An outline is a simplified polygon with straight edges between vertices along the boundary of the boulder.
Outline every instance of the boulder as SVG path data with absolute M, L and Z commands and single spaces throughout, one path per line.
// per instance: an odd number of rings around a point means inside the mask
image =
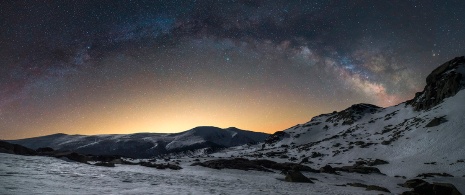
M 442 117 L 432 119 L 425 127 L 432 127 L 437 126 L 448 121 L 447 120 L 444 115 L 443 117 L 442 115 Z
M 408 191 L 401 194 L 404 195 L 461 195 L 461 194 L 454 185 L 447 183 L 434 183 L 432 184 L 425 182 L 414 187 L 413 191 Z
M 390 163 L 384 160 L 379 159 L 375 159 L 375 160 L 367 162 L 367 165 L 370 166 L 375 166 L 379 165 L 388 164 Z
M 168 163 L 169 164 L 160 164 L 148 162 L 141 162 L 140 165 L 142 166 L 154 168 L 159 169 L 166 169 L 179 170 L 183 168 L 177 165 Z
M 88 163 L 89 158 L 84 155 L 73 152 L 64 156 L 65 157 L 66 157 L 71 160 L 74 161 L 82 163 Z
M 234 159 L 223 159 L 211 160 L 203 162 L 197 162 L 192 164 L 191 166 L 199 165 L 205 167 L 216 169 L 229 169 L 248 170 L 252 170 L 270 172 L 272 171 L 268 169 L 281 170 L 279 171 L 293 170 L 313 172 L 319 172 L 307 166 L 295 163 L 279 163 L 269 160 L 250 160 L 242 158 L 236 158 Z
M 427 185 L 427 182 L 421 179 L 410 179 L 412 180 L 408 180 L 403 183 L 405 184 L 400 184 L 400 186 L 408 188 L 414 188 L 418 186 L 426 183 Z
M 347 185 L 355 187 L 359 187 L 364 188 L 368 191 L 377 191 L 386 192 L 390 193 L 390 191 L 386 188 L 380 186 L 372 185 L 368 185 L 360 183 L 348 183 Z
M 342 166 L 344 167 L 335 168 L 336 171 L 348 172 L 352 173 L 353 172 L 363 174 L 368 174 L 375 173 L 382 174 L 379 169 L 374 167 L 356 166 Z
M 336 171 L 332 166 L 328 165 L 325 166 L 321 168 L 320 167 L 320 172 L 323 173 L 328 173 L 335 174 L 336 172 Z
M 285 181 L 290 182 L 294 182 L 311 183 L 315 183 L 310 180 L 310 179 L 303 175 L 300 171 L 294 170 L 289 170 L 291 171 L 286 171 L 285 176 L 286 174 Z

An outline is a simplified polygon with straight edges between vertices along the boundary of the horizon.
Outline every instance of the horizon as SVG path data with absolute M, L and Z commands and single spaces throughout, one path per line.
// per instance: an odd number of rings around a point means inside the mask
M 171 133 L 172 132 L 167 133 L 153 132 L 145 132 L 125 133 L 105 134 L 72 134 L 57 132 L 57 133 L 42 135 L 32 137 L 28 137 L 15 139 L 0 139 L 1 140 L 18 140 L 34 138 L 41 137 L 57 135 L 61 135 L 78 136 L 97 136 L 101 135 L 103 136 L 110 135 L 108 136 L 115 135 L 124 135 L 143 134 L 174 134 L 186 132 L 192 130 L 196 128 L 209 127 L 217 128 L 223 130 L 233 128 L 244 131 L 254 132 L 261 133 L 269 134 L 271 133 L 259 132 L 245 129 L 241 129 L 236 127 L 227 127 L 225 128 L 213 126 L 197 126 L 195 127 L 177 132 Z
M 308 121 L 317 115 L 345 109 L 354 104 L 364 103 L 387 107 L 412 99 L 425 85 L 426 77 L 437 67 L 455 57 L 465 55 L 465 22 L 461 22 L 465 14 L 455 9 L 457 4 L 447 2 L 349 2 L 315 1 L 302 3 L 297 1 L 204 1 L 190 2 L 165 1 L 71 2 L 52 1 L 47 3 L 26 1 L 0 2 L 0 12 L 5 17 L 0 23 L 4 30 L 0 35 L 0 140 L 22 139 L 60 133 L 86 135 L 150 133 L 177 133 L 201 126 L 230 127 L 271 134 Z

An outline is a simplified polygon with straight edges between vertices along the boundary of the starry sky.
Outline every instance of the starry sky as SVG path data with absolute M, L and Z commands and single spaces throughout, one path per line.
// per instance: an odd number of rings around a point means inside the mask
M 58 133 L 77 134 L 112 134 L 146 132 L 177 132 L 200 126 L 237 127 L 243 129 L 272 133 L 309 120 L 319 114 L 342 110 L 355 103 L 369 103 L 385 107 L 397 104 L 413 97 L 414 93 L 423 89 L 426 77 L 433 69 L 451 58 L 465 54 L 465 1 L 441 1 L 393 0 L 387 1 L 351 0 L 197 0 L 133 1 L 111 0 L 87 1 L 17 0 L 0 2 L 0 139 L 14 139 Z

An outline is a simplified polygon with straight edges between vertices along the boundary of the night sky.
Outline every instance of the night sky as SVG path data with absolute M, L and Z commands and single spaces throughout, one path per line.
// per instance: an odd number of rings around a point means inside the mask
M 426 77 L 433 69 L 451 58 L 465 54 L 465 1 L 409 1 L 405 0 L 373 1 L 356 0 L 350 1 L 331 0 L 311 1 L 274 0 L 120 1 L 5 1 L 0 2 L 0 139 L 13 139 L 58 133 L 77 134 L 103 134 L 149 132 L 177 132 L 200 126 L 237 127 L 243 129 L 272 133 L 309 120 L 317 115 L 343 109 L 355 103 L 369 103 L 385 107 L 397 104 L 413 97 L 414 93 L 423 89 Z

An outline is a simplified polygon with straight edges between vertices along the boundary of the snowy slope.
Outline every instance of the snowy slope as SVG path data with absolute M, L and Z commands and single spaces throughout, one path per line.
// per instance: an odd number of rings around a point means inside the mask
M 147 158 L 172 152 L 180 152 L 205 148 L 219 148 L 235 146 L 263 141 L 268 136 L 267 134 L 248 131 L 232 128 L 222 129 L 215 127 L 197 127 L 190 130 L 174 134 L 142 133 L 123 135 L 97 135 L 93 136 L 77 135 L 56 134 L 47 136 L 9 141 L 10 142 L 18 144 L 35 149 L 43 147 L 50 147 L 59 150 L 70 150 L 88 154 L 103 155 L 119 155 L 137 158 Z
M 328 164 L 335 166 L 353 165 L 359 159 L 378 159 L 387 160 L 389 164 L 376 166 L 381 172 L 389 176 L 404 176 L 411 178 L 423 173 L 447 173 L 457 177 L 465 177 L 465 144 L 465 58 L 462 57 L 451 61 L 441 66 L 433 72 L 424 91 L 416 95 L 415 99 L 392 107 L 382 108 L 367 104 L 358 104 L 339 112 L 335 112 L 314 117 L 309 122 L 297 125 L 271 136 L 263 144 L 235 147 L 212 155 L 218 157 L 224 157 L 235 156 L 253 158 L 266 158 L 278 161 L 292 161 L 299 162 L 307 156 L 312 163 L 308 165 L 317 169 Z

